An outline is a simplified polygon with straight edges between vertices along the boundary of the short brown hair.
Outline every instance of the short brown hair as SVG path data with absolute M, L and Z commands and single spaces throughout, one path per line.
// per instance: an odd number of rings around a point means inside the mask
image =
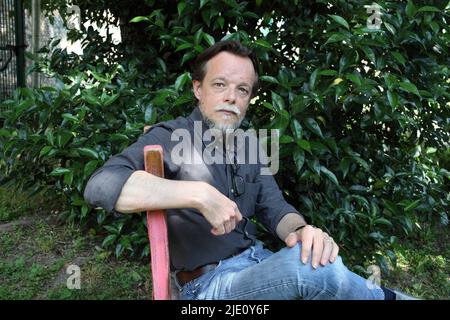
M 258 88 L 258 61 L 253 51 L 239 42 L 232 40 L 228 40 L 222 41 L 216 43 L 198 55 L 195 61 L 192 76 L 193 80 L 203 81 L 206 73 L 206 63 L 215 56 L 221 52 L 228 52 L 242 57 L 246 57 L 250 59 L 253 65 L 255 71 L 256 79 L 253 85 L 252 90 L 252 98 L 256 95 Z

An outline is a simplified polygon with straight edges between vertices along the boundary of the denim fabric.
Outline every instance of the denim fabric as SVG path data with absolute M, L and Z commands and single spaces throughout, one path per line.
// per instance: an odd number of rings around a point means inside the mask
M 292 248 L 284 248 L 275 253 L 264 248 L 260 240 L 255 245 L 236 256 L 221 261 L 215 269 L 182 286 L 175 282 L 180 292 L 180 299 L 187 300 L 256 300 L 260 299 L 271 300 L 315 299 L 322 300 L 370 300 L 374 299 L 383 300 L 385 295 L 380 287 L 369 285 L 367 280 L 352 272 L 343 263 L 339 256 L 334 263 L 313 269 L 310 259 L 306 265 L 300 261 L 301 247 L 300 242 Z

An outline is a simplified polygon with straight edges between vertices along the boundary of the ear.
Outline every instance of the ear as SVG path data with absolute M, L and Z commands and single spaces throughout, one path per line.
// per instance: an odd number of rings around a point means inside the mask
M 194 94 L 196 98 L 200 101 L 201 101 L 201 92 L 202 94 L 201 86 L 201 82 L 197 80 L 193 80 L 192 82 Z

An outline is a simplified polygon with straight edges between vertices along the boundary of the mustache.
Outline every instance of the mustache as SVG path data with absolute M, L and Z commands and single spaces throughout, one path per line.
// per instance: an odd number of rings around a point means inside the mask
M 239 116 L 241 113 L 238 107 L 234 105 L 226 104 L 218 104 L 220 105 L 216 105 L 214 108 L 215 111 L 223 110 L 232 112 Z

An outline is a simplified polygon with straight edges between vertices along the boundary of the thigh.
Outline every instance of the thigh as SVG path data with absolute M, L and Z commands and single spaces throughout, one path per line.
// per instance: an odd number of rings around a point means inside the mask
M 285 248 L 276 253 L 267 253 L 270 251 L 263 249 L 255 252 L 248 257 L 252 262 L 241 269 L 231 267 L 222 269 L 203 291 L 199 293 L 198 299 L 246 299 L 250 300 L 265 299 L 298 299 L 299 294 L 298 289 L 298 280 L 297 276 L 293 276 L 290 270 L 299 268 L 298 264 L 301 263 L 299 246 L 292 248 Z

